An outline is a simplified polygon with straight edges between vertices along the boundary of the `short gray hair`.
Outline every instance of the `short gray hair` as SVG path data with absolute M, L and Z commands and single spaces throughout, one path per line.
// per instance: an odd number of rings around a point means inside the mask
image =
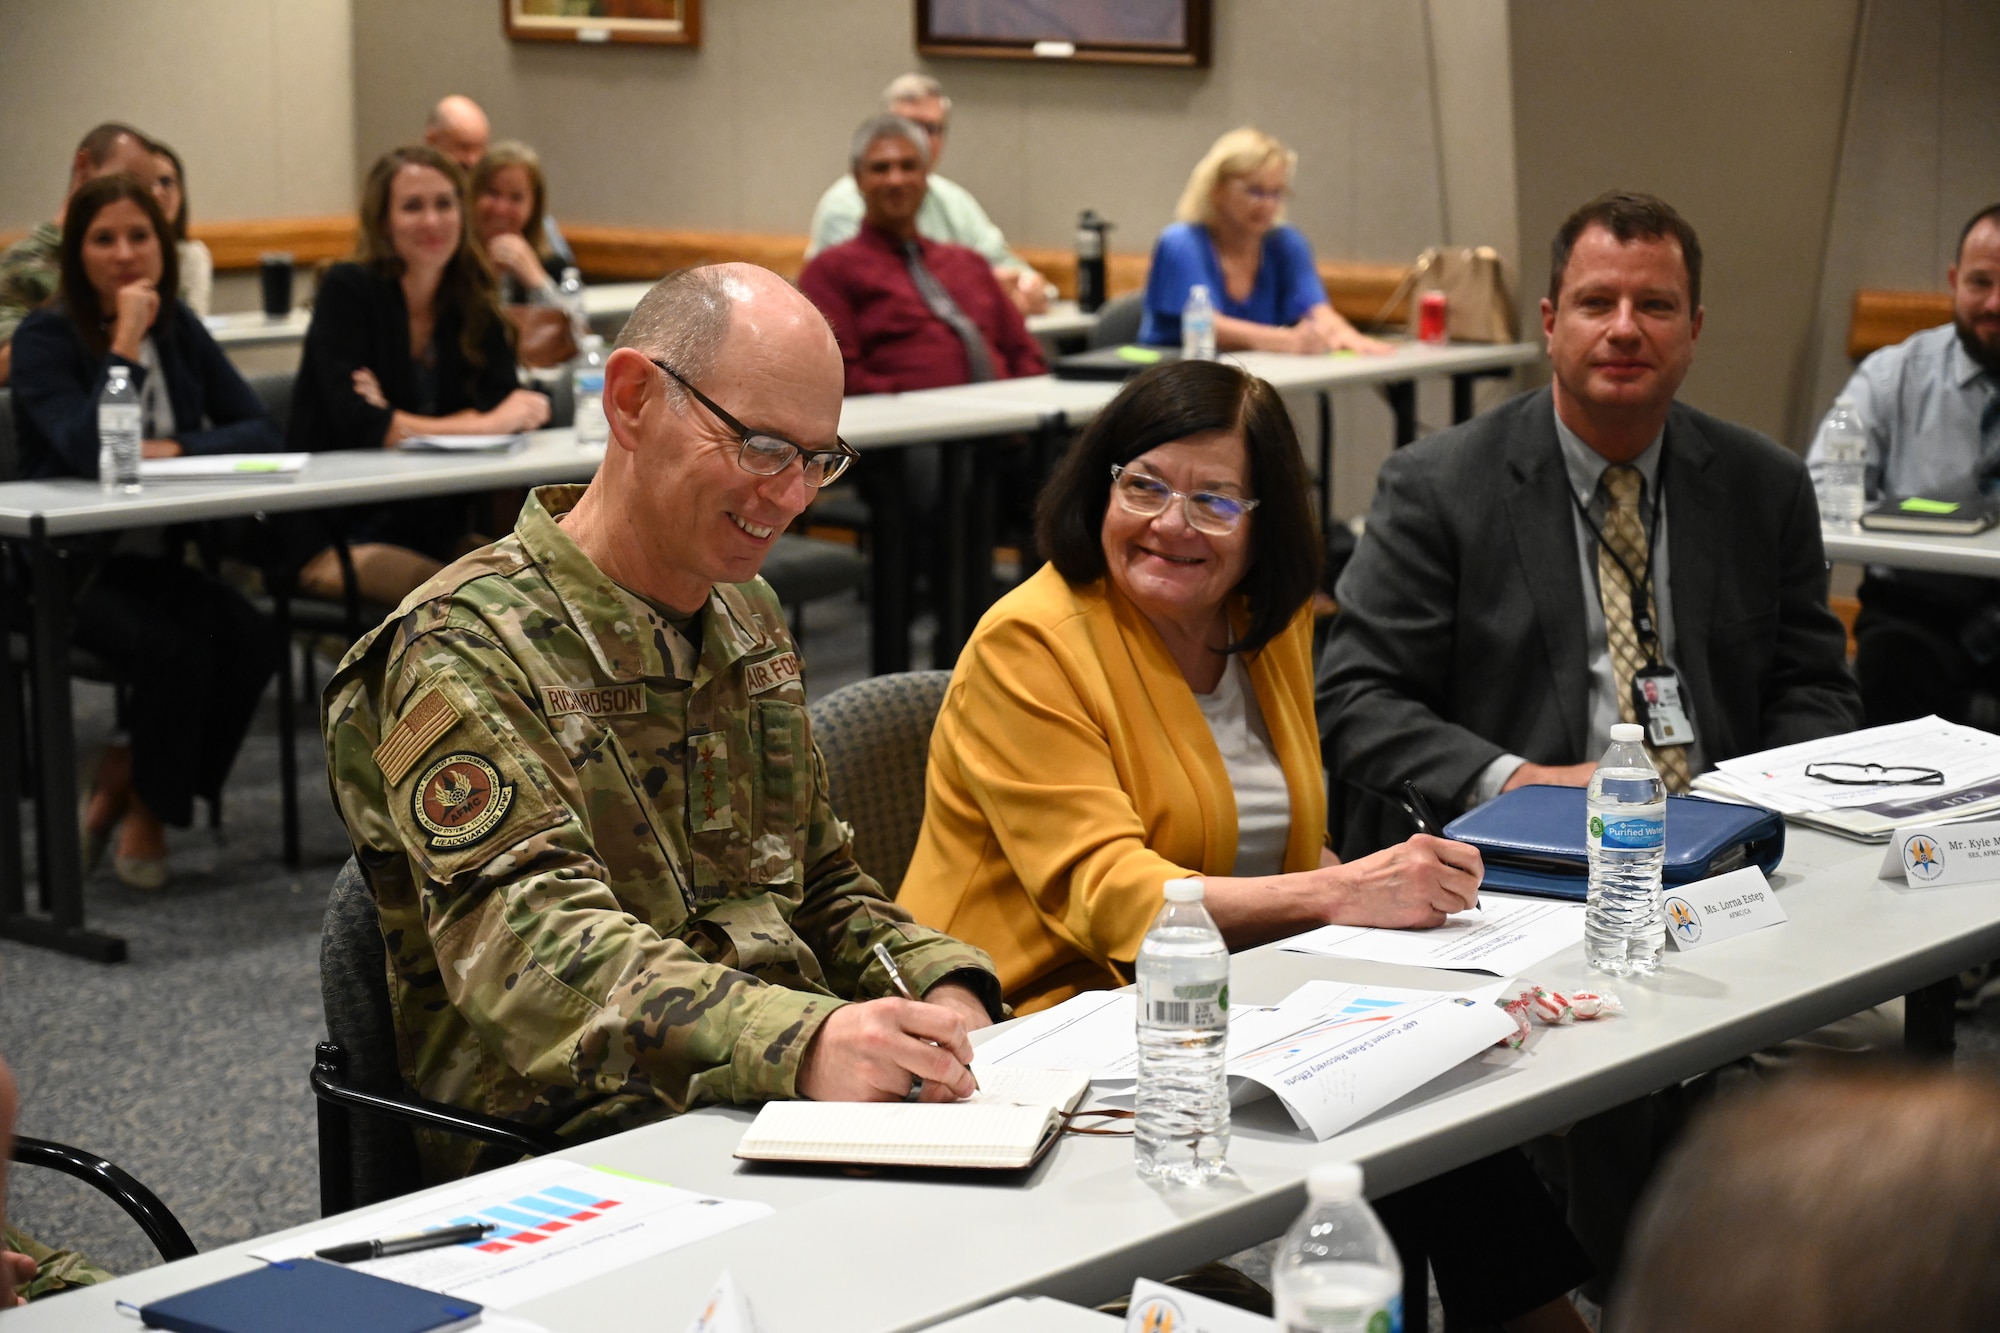
M 900 75 L 886 86 L 882 94 L 882 104 L 885 110 L 892 109 L 899 102 L 922 100 L 935 97 L 940 101 L 943 116 L 948 119 L 952 105 L 951 98 L 944 93 L 941 83 L 933 77 L 926 74 L 913 72 Z
M 901 138 L 913 146 L 923 167 L 928 171 L 931 156 L 928 137 L 924 130 L 913 122 L 899 115 L 884 113 L 868 118 L 856 131 L 851 141 L 850 156 L 850 170 L 858 170 L 862 160 L 874 143 L 883 138 Z
M 680 269 L 662 279 L 640 298 L 618 337 L 616 348 L 629 348 L 663 362 L 691 382 L 705 377 L 713 368 L 732 325 L 735 296 L 730 282 L 719 265 Z M 677 407 L 687 399 L 684 389 L 668 379 L 669 399 Z

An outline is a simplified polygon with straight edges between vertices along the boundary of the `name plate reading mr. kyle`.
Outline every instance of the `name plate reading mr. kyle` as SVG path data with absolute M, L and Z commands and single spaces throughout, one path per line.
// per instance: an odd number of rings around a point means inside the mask
M 1679 950 L 1686 951 L 1786 921 L 1788 917 L 1761 869 L 1751 866 L 1690 884 L 1670 888 L 1664 896 L 1664 913 L 1668 936 Z
M 1951 824 L 1910 825 L 1894 830 L 1879 875 L 1884 880 L 1905 880 L 1911 888 L 1929 888 L 2000 879 L 2000 820 Z

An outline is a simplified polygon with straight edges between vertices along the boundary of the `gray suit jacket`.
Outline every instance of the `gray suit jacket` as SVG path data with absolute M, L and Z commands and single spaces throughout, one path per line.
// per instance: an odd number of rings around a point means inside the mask
M 1387 796 L 1411 779 L 1438 806 L 1462 807 L 1469 786 L 1489 763 L 1508 752 L 1545 765 L 1597 759 L 1587 748 L 1588 668 L 1582 578 L 1550 390 L 1542 389 L 1395 453 L 1382 468 L 1366 532 L 1336 588 L 1340 609 L 1320 663 L 1317 702 L 1325 758 L 1335 779 Z M 1826 606 L 1827 578 L 1815 497 L 1800 459 L 1756 433 L 1676 403 L 1668 417 L 1664 463 L 1676 651 L 1704 756 L 1711 763 L 1764 748 L 1851 730 L 1860 724 L 1860 697 L 1844 658 L 1845 631 Z

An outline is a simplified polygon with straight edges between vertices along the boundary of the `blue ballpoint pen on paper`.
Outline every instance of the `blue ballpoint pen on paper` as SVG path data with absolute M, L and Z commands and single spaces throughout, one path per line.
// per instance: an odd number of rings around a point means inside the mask
M 343 1264 L 461 1244 L 482 1238 L 496 1228 L 494 1223 L 473 1223 L 433 1229 L 401 1236 L 354 1242 L 320 1249 L 314 1253 L 317 1258 Z

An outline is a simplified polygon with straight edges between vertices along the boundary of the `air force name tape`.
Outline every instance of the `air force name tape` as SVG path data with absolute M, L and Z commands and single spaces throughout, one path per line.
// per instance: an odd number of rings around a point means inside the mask
M 793 652 L 786 652 L 763 661 L 745 665 L 744 674 L 750 694 L 759 694 L 800 679 L 801 674 L 798 656 Z
M 505 819 L 513 801 L 515 786 L 502 782 L 496 768 L 483 756 L 466 750 L 444 756 L 424 771 L 411 796 L 413 817 L 428 836 L 429 847 L 436 851 L 454 850 L 475 844 L 495 831 Z
M 580 688 L 542 686 L 541 690 L 545 711 L 551 716 L 578 714 L 595 717 L 640 714 L 647 712 L 646 686 L 642 683 Z

